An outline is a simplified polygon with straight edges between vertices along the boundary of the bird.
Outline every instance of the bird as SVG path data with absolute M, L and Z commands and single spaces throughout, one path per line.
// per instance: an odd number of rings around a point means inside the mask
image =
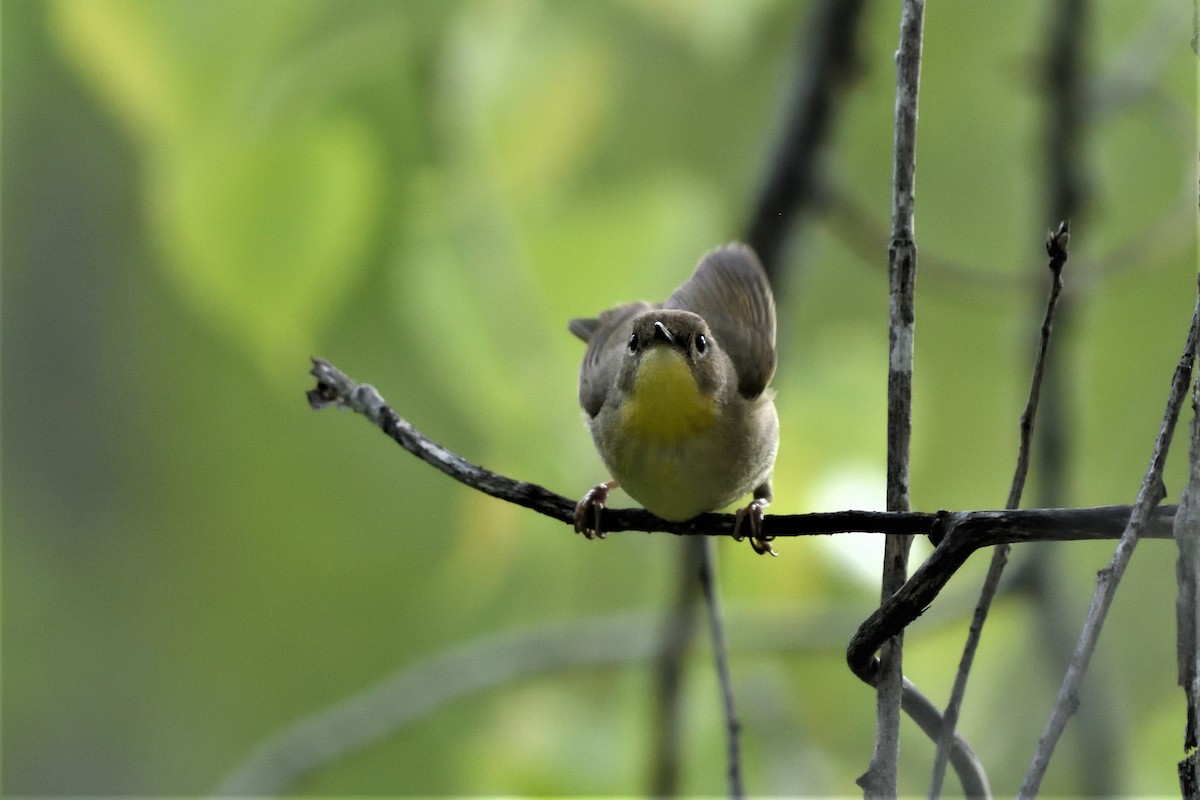
M 734 537 L 740 540 L 744 523 L 755 551 L 775 554 L 762 532 L 764 511 L 773 498 L 771 479 L 779 443 L 779 423 L 770 382 L 776 370 L 776 309 L 770 283 L 756 253 L 746 244 L 731 242 L 703 255 L 690 278 L 661 303 L 638 301 L 617 305 L 593 318 L 570 319 L 568 330 L 587 344 L 579 374 L 578 397 L 588 429 L 612 479 L 592 487 L 576 505 L 573 528 L 587 538 L 604 538 L 599 521 L 610 491 L 618 485 L 650 512 L 668 521 L 685 521 L 705 512 L 721 509 L 750 494 L 754 498 L 737 512 Z

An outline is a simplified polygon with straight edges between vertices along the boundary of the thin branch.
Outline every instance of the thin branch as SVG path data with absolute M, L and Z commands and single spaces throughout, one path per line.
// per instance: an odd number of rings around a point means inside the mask
M 917 253 L 914 226 L 917 110 L 923 33 L 924 0 L 905 0 L 902 7 L 896 64 L 897 78 L 894 135 L 891 240 L 888 253 L 889 295 L 889 360 L 887 398 L 887 511 L 909 511 L 909 473 Z M 890 797 L 897 796 L 901 705 L 903 692 L 902 639 L 899 634 L 882 647 L 876 679 L 876 736 L 872 757 L 867 771 L 856 780 L 866 797 Z M 905 584 L 911 537 L 900 535 L 886 538 L 881 585 L 881 601 L 885 601 Z
M 1071 663 L 1060 687 L 1055 705 L 1030 763 L 1019 796 L 1023 798 L 1035 798 L 1055 747 L 1069 717 L 1078 707 L 1077 690 L 1085 674 L 1105 619 L 1120 580 L 1135 548 L 1144 525 L 1166 493 L 1162 474 L 1177 418 L 1187 393 L 1196 356 L 1197 339 L 1200 328 L 1200 294 L 1197 301 L 1183 354 L 1175 370 L 1164 416 L 1145 476 L 1128 522 L 1108 567 L 1099 573 L 1097 584 Z
M 980 548 L 1006 543 L 1073 540 L 1077 534 L 1103 519 L 1124 530 L 1134 509 L 1129 506 L 1113 506 L 1095 509 L 1022 510 L 978 512 L 939 512 L 935 521 L 935 530 L 931 537 L 937 546 L 900 590 L 886 601 L 862 623 L 847 647 L 847 661 L 852 671 L 867 682 L 873 681 L 877 666 L 873 656 L 885 641 L 901 631 L 923 614 L 958 569 Z M 1142 521 L 1148 524 L 1142 532 L 1143 538 L 1170 538 L 1175 508 L 1164 505 Z M 1041 517 L 1047 522 L 1053 520 L 1064 527 L 1060 535 L 1043 536 L 1044 531 L 1018 538 L 1012 524 L 1033 515 Z M 1089 521 L 1085 522 L 1079 512 L 1084 512 Z
M 783 134 L 772 159 L 770 172 L 761 189 L 746 233 L 746 242 L 757 252 L 774 285 L 778 283 L 778 272 L 784 246 L 795 222 L 816 198 L 820 183 L 819 162 L 833 124 L 839 94 L 855 73 L 857 65 L 855 42 L 865 0 L 823 0 L 805 20 L 804 52 L 806 56 L 801 68 Z
M 965 531 L 971 539 L 960 544 L 973 550 L 1003 543 L 1116 539 L 1122 534 L 1131 506 L 1104 506 L 1094 508 L 915 512 L 846 511 L 764 516 L 764 534 L 776 537 L 813 536 L 855 532 L 930 536 L 937 546 L 949 531 Z M 306 392 L 312 408 L 341 407 L 360 414 L 408 451 L 460 483 L 501 500 L 525 507 L 568 525 L 573 525 L 575 501 L 533 483 L 512 479 L 473 464 L 425 436 L 388 405 L 372 385 L 357 383 L 336 367 L 323 359 L 314 359 L 311 374 L 317 378 L 317 387 Z M 686 536 L 731 536 L 735 519 L 733 514 L 706 513 L 684 522 L 669 522 L 639 508 L 603 509 L 601 523 L 605 532 L 613 533 L 632 531 L 657 532 Z M 1172 538 L 1173 507 L 1163 507 L 1153 521 L 1152 529 L 1142 534 L 1154 538 Z
M 1177 630 L 1177 668 L 1178 682 L 1184 689 L 1187 705 L 1183 752 L 1186 756 L 1178 765 L 1182 797 L 1188 798 L 1200 797 L 1200 764 L 1197 757 L 1197 748 L 1200 744 L 1200 377 L 1193 383 L 1192 412 L 1188 481 L 1182 493 L 1179 508 L 1175 516 L 1174 531 L 1179 554 L 1176 567 L 1178 586 L 1176 604 Z
M 1018 457 L 1006 505 L 1009 510 L 1019 508 L 1028 471 L 1031 441 L 1052 330 L 1055 309 L 1063 287 L 1062 272 L 1068 256 L 1069 226 L 1066 220 L 1048 234 L 1046 245 L 1052 278 L 1051 287 L 1040 331 L 1039 348 L 1036 356 L 1028 399 L 1020 419 Z M 937 744 L 929 795 L 932 800 L 940 796 L 952 739 L 957 723 L 969 676 L 987 617 L 1008 560 L 1011 545 L 1003 544 L 996 547 L 977 602 L 949 699 L 943 717 L 943 728 Z

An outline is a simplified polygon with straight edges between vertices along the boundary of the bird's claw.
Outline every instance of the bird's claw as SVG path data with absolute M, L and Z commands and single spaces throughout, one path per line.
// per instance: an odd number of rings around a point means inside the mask
M 576 505 L 573 519 L 575 532 L 582 534 L 589 540 L 596 538 L 603 539 L 607 536 L 601 529 L 600 520 L 602 510 L 606 507 L 608 495 L 615 483 L 607 482 L 594 485 Z
M 764 498 L 757 498 L 746 506 L 736 511 L 733 538 L 737 541 L 741 541 L 748 536 L 742 533 L 743 521 L 747 523 L 749 527 L 748 537 L 751 545 L 755 552 L 761 555 L 769 554 L 775 556 L 779 555 L 772 547 L 770 543 L 774 538 L 773 536 L 763 536 L 762 532 L 764 516 L 764 510 L 770 501 Z

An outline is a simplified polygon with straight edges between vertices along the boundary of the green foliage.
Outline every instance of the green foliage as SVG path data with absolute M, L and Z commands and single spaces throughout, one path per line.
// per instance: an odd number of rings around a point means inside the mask
M 312 414 L 303 404 L 308 356 L 319 353 L 379 391 L 421 430 L 472 461 L 574 497 L 605 475 L 578 417 L 574 382 L 582 349 L 565 322 L 630 298 L 663 299 L 711 246 L 740 236 L 787 111 L 808 4 L 775 2 L 240 2 L 236 0 L 10 0 L 4 4 L 4 586 L 3 791 L 20 794 L 206 793 L 268 733 L 421 660 L 490 633 L 605 613 L 665 609 L 675 588 L 678 541 L 630 533 L 587 544 L 563 527 L 463 488 L 406 455 L 352 415 Z M 999 507 L 1006 496 L 1044 289 L 1047 174 L 1041 82 L 1047 3 L 932 5 L 927 12 L 917 179 L 918 289 L 912 491 L 918 508 Z M 1187 3 L 1091 5 L 1087 134 L 1078 152 L 1088 179 L 1087 210 L 1074 222 L 1066 304 L 1051 351 L 1061 382 L 1068 504 L 1130 503 L 1145 466 L 1194 297 L 1196 90 Z M 800 512 L 883 503 L 886 272 L 896 20 L 893 4 L 876 3 L 863 21 L 858 79 L 846 95 L 825 166 L 832 202 L 804 223 L 782 267 L 778 399 L 783 433 L 773 511 Z M 777 561 L 723 543 L 721 576 L 735 614 L 733 669 L 747 735 L 748 788 L 755 793 L 850 794 L 871 753 L 873 695 L 845 670 L 841 648 L 878 597 L 858 558 L 824 541 L 783 541 Z M 296 788 L 319 793 L 644 793 L 652 744 L 651 664 L 545 673 L 451 703 Z M 1112 761 L 1121 791 L 1171 794 L 1183 720 L 1173 658 L 1173 544 L 1148 541 L 1138 548 L 1087 683 L 1119 744 Z M 961 723 L 1002 794 L 1015 791 L 1061 675 L 1046 607 L 1011 591 L 989 624 Z M 947 692 L 982 566 L 972 562 L 909 636 L 908 673 L 940 703 Z M 716 690 L 704 647 L 689 662 L 683 772 L 686 793 L 721 793 L 723 747 Z M 1111 543 L 1017 550 L 1013 558 L 1052 560 L 1069 639 Z M 1086 791 L 1078 728 L 1070 726 L 1047 792 Z M 903 791 L 924 792 L 932 749 L 906 728 Z M 774 607 L 805 636 L 780 643 L 762 617 Z M 1166 482 L 1176 498 L 1185 454 L 1178 441 Z M 1042 468 L 1036 464 L 1026 505 L 1040 504 Z

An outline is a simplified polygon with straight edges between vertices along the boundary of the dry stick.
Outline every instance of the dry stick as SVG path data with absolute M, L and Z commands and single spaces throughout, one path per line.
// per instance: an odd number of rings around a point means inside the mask
M 1187 392 L 1196 355 L 1198 331 L 1200 327 L 1200 294 L 1197 301 L 1183 354 L 1175 370 L 1164 416 L 1148 467 L 1128 522 L 1108 567 L 1099 573 L 1097 584 L 1075 651 L 1060 688 L 1053 710 L 1033 756 L 1018 797 L 1031 798 L 1036 796 L 1055 747 L 1069 717 L 1078 707 L 1077 690 L 1085 674 L 1110 605 L 1146 522 L 1166 493 L 1162 473 L 1177 418 Z
M 855 532 L 931 536 L 937 546 L 954 530 L 968 535 L 958 546 L 973 550 L 1003 543 L 1116 539 L 1121 535 L 1132 508 L 1127 505 L 1089 508 L 918 512 L 845 511 L 785 515 L 769 514 L 764 517 L 764 535 L 775 537 L 813 536 Z M 401 447 L 464 485 L 501 500 L 525 507 L 568 525 L 572 525 L 576 501 L 529 482 L 513 479 L 473 464 L 424 435 L 390 406 L 373 386 L 356 382 L 326 360 L 313 358 L 311 373 L 317 380 L 316 387 L 305 394 L 312 409 L 343 408 L 356 412 L 381 430 Z M 608 533 L 635 531 L 665 533 L 684 536 L 731 536 L 734 528 L 734 514 L 705 513 L 684 522 L 666 521 L 640 508 L 605 508 L 601 515 L 601 528 Z M 1173 506 L 1161 507 L 1145 537 L 1172 539 Z M 885 638 L 904 628 L 898 624 Z M 927 596 L 926 607 L 934 596 Z
M 1132 506 L 1113 506 L 1095 509 L 1068 509 L 1025 511 L 957 512 L 938 512 L 932 537 L 936 546 L 929 558 L 921 564 L 901 589 L 878 608 L 859 626 L 847 649 L 847 664 L 865 682 L 872 682 L 878 674 L 878 661 L 873 655 L 883 643 L 917 619 L 930 605 L 958 569 L 979 549 L 1006 543 L 1072 540 L 1078 538 L 1101 538 L 1094 535 L 1101 525 L 1107 532 L 1109 522 L 1115 522 L 1124 530 L 1130 518 Z M 1147 525 L 1140 534 L 1145 538 L 1171 539 L 1175 508 L 1163 505 L 1142 521 Z M 1050 530 L 1029 531 L 1023 536 L 1015 535 L 1023 526 L 1012 527 L 1011 523 L 1028 518 L 1029 514 L 1049 514 L 1062 529 L 1048 536 Z M 1007 518 L 1010 524 L 997 524 Z
M 1040 333 L 1040 340 L 1026 406 L 1020 418 L 1018 457 L 1005 509 L 1019 508 L 1028 470 L 1031 440 L 1052 329 L 1055 308 L 1063 286 L 1062 271 L 1068 256 L 1069 223 L 1063 220 L 1056 229 L 1049 232 L 1046 243 L 1052 282 Z M 973 616 L 948 703 L 943 714 L 943 728 L 937 744 L 929 795 L 934 800 L 940 795 L 949 753 L 967 684 L 984 625 L 1007 562 L 1011 544 L 996 546 Z
M 914 231 L 916 133 L 924 7 L 924 0 L 905 0 L 901 13 L 897 67 L 892 200 L 892 236 L 889 248 L 889 345 L 887 449 L 887 511 L 902 512 L 909 511 L 909 457 L 911 433 L 911 402 L 917 254 Z M 856 780 L 866 797 L 892 797 L 897 795 L 901 704 L 903 692 L 902 637 L 898 635 L 882 647 L 876 690 L 876 737 L 871 761 L 866 772 Z M 905 584 L 911 536 L 888 536 L 885 542 L 880 601 L 885 601 Z
M 1193 384 L 1191 434 L 1188 478 L 1174 522 L 1174 533 L 1179 553 L 1176 570 L 1178 586 L 1176 604 L 1177 630 L 1177 666 L 1178 682 L 1184 689 L 1187 705 L 1183 752 L 1186 756 L 1177 764 L 1182 798 L 1193 800 L 1200 796 L 1200 758 L 1196 752 L 1200 742 L 1200 376 Z

